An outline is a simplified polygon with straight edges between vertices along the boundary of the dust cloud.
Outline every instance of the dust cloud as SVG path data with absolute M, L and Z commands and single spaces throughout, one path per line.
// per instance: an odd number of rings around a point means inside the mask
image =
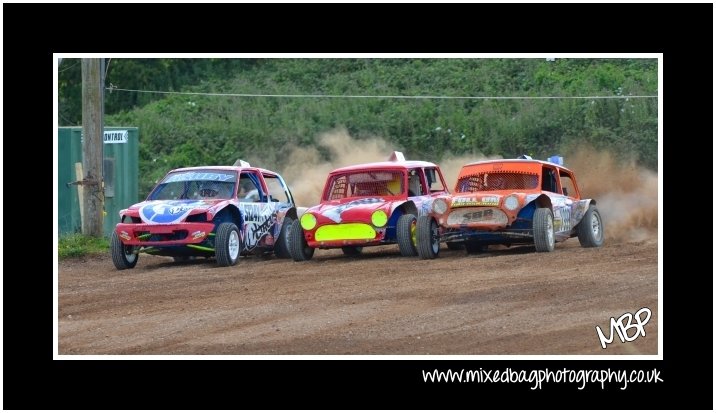
M 630 242 L 641 241 L 651 238 L 655 239 L 657 235 L 658 219 L 658 182 L 657 173 L 639 166 L 633 161 L 619 161 L 612 153 L 587 147 L 578 149 L 564 158 L 566 166 L 573 170 L 583 198 L 592 198 L 596 200 L 598 209 L 603 219 L 605 231 L 605 242 Z
M 336 129 L 317 136 L 318 147 L 294 147 L 289 149 L 288 163 L 282 169 L 284 178 L 291 189 L 297 205 L 304 207 L 309 207 L 319 203 L 326 178 L 331 171 L 338 168 L 355 164 L 372 162 L 387 161 L 394 148 L 384 140 L 377 137 L 359 140 L 352 138 L 345 129 Z M 321 155 L 320 148 L 329 153 L 329 160 L 325 160 Z
M 473 155 L 447 156 L 441 161 L 437 163 L 439 165 L 445 179 L 449 191 L 453 193 L 457 182 L 457 178 L 461 168 L 466 164 L 484 160 L 503 159 L 498 156 L 485 156 L 481 154 L 477 154 Z
M 318 147 L 294 147 L 289 149 L 288 163 L 282 166 L 283 176 L 286 180 L 298 205 L 306 207 L 315 205 L 319 203 L 327 175 L 336 168 L 362 163 L 387 161 L 394 150 L 399 150 L 385 140 L 379 137 L 358 140 L 350 136 L 346 129 L 340 128 L 319 135 L 317 142 Z M 454 188 L 460 168 L 465 164 L 472 162 L 489 159 L 499 159 L 499 157 L 489 157 L 479 154 L 475 155 L 447 156 L 440 162 L 430 159 L 417 159 L 409 153 L 404 153 L 406 159 L 434 162 L 440 166 L 448 190 L 452 192 Z M 321 156 L 321 151 L 328 152 L 329 160 Z
M 622 162 L 610 152 L 586 147 L 582 147 L 565 154 L 565 165 L 575 172 L 582 197 L 595 199 L 604 223 L 606 242 L 634 242 L 656 237 L 658 220 L 657 173 L 638 166 L 634 161 Z M 393 150 L 400 150 L 381 138 L 355 139 L 344 129 L 340 128 L 318 135 L 316 147 L 288 147 L 288 163 L 282 166 L 282 173 L 292 191 L 298 206 L 307 207 L 319 204 L 326 177 L 333 169 L 360 163 L 386 161 Z M 500 156 L 472 155 L 447 156 L 437 163 L 442 171 L 449 191 L 453 191 L 460 168 L 467 163 L 483 160 L 496 159 Z M 409 153 L 405 153 L 406 159 L 416 159 Z M 432 162 L 436 160 L 423 159 Z

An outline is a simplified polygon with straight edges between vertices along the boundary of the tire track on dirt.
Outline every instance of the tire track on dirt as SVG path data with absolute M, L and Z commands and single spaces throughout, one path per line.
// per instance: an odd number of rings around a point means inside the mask
M 553 253 L 538 254 L 530 247 L 495 249 L 469 257 L 462 251 L 443 250 L 437 260 L 423 260 L 401 257 L 396 246 L 367 248 L 359 259 L 345 258 L 339 250 L 317 251 L 313 260 L 301 263 L 272 258 L 249 257 L 234 267 L 217 267 L 212 259 L 177 265 L 167 258 L 142 256 L 136 269 L 116 272 L 108 256 L 62 261 L 59 267 L 59 354 L 498 354 L 657 354 L 657 241 L 609 244 L 597 249 L 583 249 L 575 239 L 557 245 Z M 653 311 L 644 336 L 628 344 L 615 341 L 602 351 L 594 327 L 609 328 L 609 319 L 647 306 Z

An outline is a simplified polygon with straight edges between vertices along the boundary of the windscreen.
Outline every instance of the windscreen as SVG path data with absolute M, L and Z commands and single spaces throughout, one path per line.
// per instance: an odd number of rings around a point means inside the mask
M 233 197 L 234 192 L 237 180 L 236 172 L 232 171 L 185 171 L 181 172 L 173 172 L 167 175 L 155 188 L 146 199 L 151 200 L 205 199 L 228 199 Z
M 536 189 L 538 182 L 538 174 L 519 172 L 481 172 L 460 177 L 456 186 L 456 192 L 472 192 L 500 190 Z
M 352 197 L 400 196 L 398 195 L 404 195 L 404 172 L 387 170 L 388 171 L 377 170 L 373 171 L 359 171 L 334 175 L 330 176 L 324 200 L 334 200 Z

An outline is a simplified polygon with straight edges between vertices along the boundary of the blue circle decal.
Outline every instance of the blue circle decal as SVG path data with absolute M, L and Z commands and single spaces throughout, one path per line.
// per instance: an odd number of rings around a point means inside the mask
M 141 219 L 145 222 L 149 223 L 164 224 L 169 224 L 181 222 L 193 209 L 206 205 L 203 201 L 158 201 L 147 204 L 141 207 L 139 211 Z

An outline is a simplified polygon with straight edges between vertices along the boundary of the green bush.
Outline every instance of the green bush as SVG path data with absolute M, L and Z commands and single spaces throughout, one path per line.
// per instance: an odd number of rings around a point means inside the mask
M 452 99 L 323 98 L 255 97 L 144 94 L 118 91 L 106 94 L 106 124 L 140 127 L 140 192 L 142 196 L 169 170 L 175 167 L 233 163 L 236 158 L 261 159 L 263 166 L 281 171 L 288 145 L 312 146 L 320 133 L 342 126 L 356 139 L 379 135 L 411 158 L 440 162 L 444 156 L 479 153 L 512 157 L 529 152 L 540 159 L 582 143 L 613 150 L 621 156 L 634 158 L 648 168 L 657 169 L 658 99 L 494 99 L 474 100 Z M 106 82 L 128 88 L 214 92 L 276 94 L 531 97 L 657 95 L 657 59 L 558 59 L 552 63 L 541 59 L 119 59 L 111 61 Z M 60 120 L 77 119 L 77 76 L 68 79 L 77 68 L 62 69 L 73 62 L 69 59 L 60 66 Z
M 92 255 L 105 253 L 109 251 L 109 241 L 105 238 L 99 238 L 87 236 L 80 234 L 70 234 L 72 235 L 61 236 L 58 241 L 58 255 L 60 260 L 67 258 L 72 258 L 81 257 L 87 255 Z

